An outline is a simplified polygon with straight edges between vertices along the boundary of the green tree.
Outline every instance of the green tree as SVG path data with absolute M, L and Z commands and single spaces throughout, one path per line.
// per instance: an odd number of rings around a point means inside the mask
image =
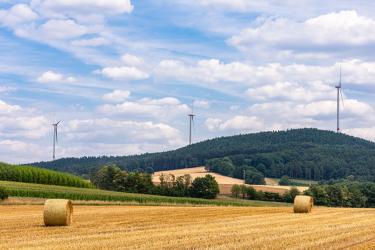
M 231 189 L 231 193 L 234 198 L 238 198 L 240 194 L 241 190 L 240 185 L 236 184 L 234 184 Z
M 257 195 L 257 194 L 256 190 L 252 187 L 251 186 L 247 186 L 246 190 L 246 194 L 247 198 L 252 200 L 256 199 Z
M 284 200 L 287 202 L 294 202 L 294 198 L 298 195 L 302 193 L 295 187 L 292 187 L 288 192 L 284 194 Z
M 8 193 L 5 188 L 1 187 L 0 188 L 0 200 L 3 200 L 8 198 Z
M 94 175 L 91 180 L 92 183 L 99 188 L 109 190 L 115 190 L 115 187 L 113 182 L 114 178 L 117 174 L 121 172 L 120 168 L 116 166 L 103 166 L 102 168 L 97 171 Z
M 247 184 L 251 184 L 264 185 L 265 183 L 264 175 L 260 172 L 255 169 L 247 169 L 245 172 L 245 183 Z
M 288 176 L 284 175 L 283 175 L 279 181 L 279 185 L 284 186 L 290 186 L 292 184 Z
M 219 193 L 219 187 L 217 182 L 213 176 L 211 175 L 207 175 L 204 177 L 199 177 L 194 180 L 190 188 L 190 193 L 193 197 L 209 199 L 214 199 Z
M 247 194 L 247 186 L 245 185 L 240 185 L 240 192 L 242 196 L 242 199 L 245 199 Z

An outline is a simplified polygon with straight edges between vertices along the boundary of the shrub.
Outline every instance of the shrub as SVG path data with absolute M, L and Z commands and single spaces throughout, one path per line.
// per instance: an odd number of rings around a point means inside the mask
M 290 186 L 292 184 L 288 176 L 284 175 L 285 176 L 282 176 L 279 182 L 279 185 L 284 186 Z
M 217 182 L 214 177 L 210 175 L 206 175 L 205 177 L 199 177 L 194 180 L 190 188 L 190 193 L 192 197 L 210 199 L 212 199 L 217 198 L 216 197 L 219 192 L 219 187 Z
M 231 189 L 231 193 L 234 198 L 238 198 L 241 191 L 240 185 L 234 184 L 236 185 L 233 185 Z
M 8 198 L 8 193 L 5 188 L 1 187 L 0 188 L 0 200 L 3 200 Z

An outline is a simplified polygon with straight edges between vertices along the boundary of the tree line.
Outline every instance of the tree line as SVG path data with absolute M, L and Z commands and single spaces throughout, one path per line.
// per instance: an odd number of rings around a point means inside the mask
M 46 169 L 28 166 L 16 166 L 3 163 L 0 163 L 0 180 L 7 181 L 12 181 L 30 183 L 47 184 L 54 185 L 67 186 L 89 188 L 94 187 L 88 182 L 77 176 L 71 174 L 63 173 Z
M 358 181 L 375 181 L 375 143 L 343 134 L 313 129 L 296 129 L 286 131 L 264 132 L 211 139 L 175 150 L 158 153 L 148 153 L 139 155 L 112 157 L 108 156 L 96 157 L 66 158 L 50 162 L 34 163 L 38 166 L 51 169 L 68 172 L 87 177 L 94 173 L 103 165 L 117 165 L 123 170 L 149 172 L 207 165 L 208 161 L 217 158 L 229 157 L 235 166 L 249 165 L 257 170 L 251 172 L 260 173 L 267 177 L 278 178 L 286 175 L 292 178 L 308 179 L 317 181 L 324 180 L 345 178 L 350 175 L 354 176 Z
M 292 203 L 294 200 L 295 196 L 301 194 L 301 193 L 297 188 L 293 187 L 287 192 L 285 194 L 281 195 L 278 193 L 269 192 L 257 191 L 252 187 L 247 185 L 237 185 L 237 184 L 232 186 L 231 191 L 232 197 L 253 200 L 269 201 L 278 202 L 285 202 Z
M 219 187 L 214 177 L 210 175 L 203 177 L 195 178 L 193 181 L 190 175 L 186 175 L 177 177 L 171 174 L 162 174 L 160 177 L 160 185 L 153 185 L 151 174 L 139 172 L 130 172 L 122 170 L 116 166 L 103 166 L 91 178 L 92 183 L 99 188 L 108 190 L 124 192 L 149 194 L 180 197 L 189 197 L 209 199 L 215 199 L 219 191 Z

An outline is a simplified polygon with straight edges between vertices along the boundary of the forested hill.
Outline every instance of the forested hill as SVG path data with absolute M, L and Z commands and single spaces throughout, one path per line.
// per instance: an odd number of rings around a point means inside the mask
M 203 165 L 209 159 L 229 156 L 236 166 L 246 164 L 256 168 L 268 177 L 280 177 L 284 175 L 295 178 L 322 180 L 343 178 L 352 175 L 356 178 L 375 181 L 375 143 L 343 134 L 315 129 L 296 129 L 287 131 L 273 132 L 264 132 L 211 139 L 172 151 L 157 153 L 149 153 L 140 155 L 116 157 L 97 157 L 65 158 L 50 162 L 33 163 L 32 165 L 82 175 L 88 175 L 103 165 L 115 164 L 124 169 L 131 170 L 140 169 L 138 170 L 153 171 L 176 169 Z

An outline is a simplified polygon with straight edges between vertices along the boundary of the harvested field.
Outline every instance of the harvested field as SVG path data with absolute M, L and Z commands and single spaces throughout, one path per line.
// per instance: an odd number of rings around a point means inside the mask
M 241 179 L 238 179 L 221 175 L 216 173 L 209 172 L 203 167 L 197 167 L 193 168 L 189 168 L 173 170 L 161 171 L 153 173 L 153 184 L 160 184 L 160 178 L 159 180 L 161 174 L 172 174 L 177 177 L 182 176 L 189 173 L 192 177 L 194 179 L 198 177 L 203 177 L 207 174 L 214 176 L 219 185 L 220 190 L 220 194 L 227 195 L 231 194 L 231 189 L 234 184 L 242 185 L 245 182 Z M 289 186 L 278 186 L 276 182 L 270 182 L 274 184 L 268 185 L 249 185 L 253 187 L 258 191 L 278 193 L 282 195 L 292 188 Z M 308 187 L 299 187 L 298 185 L 297 189 L 302 192 L 308 189 Z M 272 179 L 266 178 L 267 181 Z
M 60 228 L 47 228 L 43 226 L 43 206 L 0 206 L 0 233 L 1 237 L 0 249 L 125 249 L 273 249 L 375 249 L 375 209 L 365 209 L 315 208 L 311 214 L 294 214 L 291 208 L 270 208 L 216 207 L 168 207 L 116 206 L 75 206 L 72 226 Z

